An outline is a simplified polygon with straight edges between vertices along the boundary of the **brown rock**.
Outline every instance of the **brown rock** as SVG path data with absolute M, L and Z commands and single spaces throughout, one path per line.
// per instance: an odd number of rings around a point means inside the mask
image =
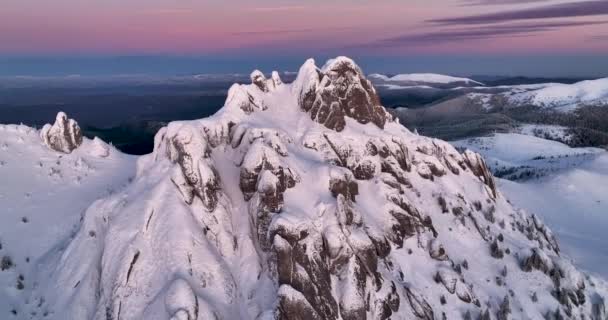
M 80 128 L 77 122 L 72 119 L 69 119 L 65 113 L 59 112 L 56 117 L 56 121 L 52 126 L 48 124 L 43 127 L 40 134 L 43 141 L 50 149 L 60 152 L 66 153 L 70 153 L 82 144 L 83 140 L 83 136 Z
M 327 65 L 324 71 L 317 70 L 318 74 L 314 84 L 305 84 L 308 90 L 300 93 L 300 106 L 302 110 L 310 113 L 311 119 L 324 125 L 328 128 L 339 132 L 345 128 L 345 117 L 350 117 L 363 124 L 373 123 L 382 129 L 389 116 L 380 103 L 380 99 L 369 81 L 364 76 L 362 71 L 352 60 L 345 58 L 338 58 Z
M 415 315 L 419 318 L 425 320 L 434 320 L 434 313 L 432 308 L 428 302 L 424 298 L 413 291 L 409 288 L 405 287 L 405 290 L 408 301 Z
M 473 173 L 477 176 L 489 187 L 492 197 L 496 199 L 497 193 L 496 186 L 494 178 L 492 174 L 486 164 L 485 161 L 481 155 L 468 150 L 464 154 L 465 164 L 471 169 Z
M 349 200 L 354 202 L 357 195 L 359 194 L 357 182 L 352 180 L 352 178 L 347 174 L 341 175 L 343 176 L 335 175 L 330 178 L 329 188 L 332 194 L 332 196 L 337 197 L 338 194 L 341 194 Z

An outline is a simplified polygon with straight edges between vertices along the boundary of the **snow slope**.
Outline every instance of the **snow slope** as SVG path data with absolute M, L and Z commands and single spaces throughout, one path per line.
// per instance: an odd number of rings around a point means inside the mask
M 387 82 L 413 82 L 433 84 L 442 84 L 461 83 L 473 85 L 483 85 L 482 83 L 466 78 L 456 77 L 438 74 L 428 73 L 415 73 L 411 74 L 401 74 L 390 77 L 380 74 L 372 74 L 368 76 L 372 80 L 379 80 Z
M 527 166 L 540 170 L 551 170 L 550 174 L 542 178 L 519 182 L 499 179 L 499 187 L 515 205 L 542 216 L 547 223 L 552 226 L 566 253 L 580 266 L 604 277 L 608 277 L 608 255 L 605 231 L 608 224 L 608 190 L 608 153 L 599 149 L 587 148 L 571 148 L 558 142 L 514 134 L 498 134 L 492 137 L 454 142 L 459 146 L 465 146 L 483 154 L 495 172 L 502 168 L 496 163 L 514 166 Z M 553 158 L 551 162 L 540 160 L 531 160 L 538 157 Z
M 86 210 L 94 201 L 119 191 L 135 173 L 135 157 L 125 155 L 99 140 L 84 140 L 82 145 L 71 154 L 66 154 L 49 149 L 43 142 L 37 130 L 25 126 L 9 125 L 0 125 L 0 259 L 11 262 L 11 267 L 0 272 L 0 319 L 20 319 L 41 318 L 52 313 L 53 306 L 48 304 L 45 298 L 36 293 L 37 287 L 49 276 L 47 268 L 55 265 L 79 226 Z
M 318 69 L 313 60 L 306 61 L 293 84 L 284 84 L 275 72 L 269 80 L 259 71 L 252 72 L 250 85 L 233 85 L 223 109 L 207 119 L 171 123 L 156 134 L 154 153 L 138 158 L 132 181 L 118 192 L 90 204 L 69 240 L 62 243 L 61 250 L 51 251 L 32 280 L 36 285 L 27 294 L 27 303 L 19 304 L 17 318 L 84 319 L 439 319 L 443 318 L 524 319 L 579 317 L 604 319 L 607 290 L 605 281 L 581 273 L 563 256 L 551 232 L 539 218 L 514 208 L 502 195 L 484 160 L 475 152 L 460 153 L 448 143 L 411 133 L 386 113 L 374 89 L 353 60 L 339 56 Z M 67 157 L 87 152 L 87 141 Z M 20 170 L 19 175 L 28 177 L 32 171 Z M 14 194 L 5 201 L 17 201 Z M 40 316 L 39 304 L 46 308 Z M 12 300 L 14 291 L 5 293 Z
M 564 250 L 579 266 L 608 279 L 608 249 L 606 237 L 606 226 L 608 226 L 608 168 L 608 154 L 605 153 L 580 165 L 538 181 L 532 181 L 528 183 L 520 183 L 504 180 L 499 182 L 500 187 L 509 199 L 519 207 L 525 208 L 531 212 L 538 212 L 553 229 L 561 243 Z
M 517 105 L 526 104 L 530 104 L 546 108 L 554 109 L 560 111 L 567 112 L 572 111 L 582 105 L 604 105 L 608 104 L 608 78 L 584 81 L 573 84 L 567 84 L 551 85 L 545 88 L 512 95 L 508 98 L 512 103 Z
M 604 152 L 604 149 L 594 148 L 572 148 L 560 142 L 552 141 L 529 135 L 513 133 L 498 133 L 491 136 L 467 139 L 451 142 L 457 147 L 470 149 L 484 155 L 491 169 L 497 169 L 501 166 L 515 167 L 518 166 L 533 166 L 537 164 L 545 167 L 552 158 L 556 167 L 563 166 L 572 166 L 571 160 L 573 161 L 578 158 L 588 158 Z M 558 162 L 556 159 L 563 159 Z

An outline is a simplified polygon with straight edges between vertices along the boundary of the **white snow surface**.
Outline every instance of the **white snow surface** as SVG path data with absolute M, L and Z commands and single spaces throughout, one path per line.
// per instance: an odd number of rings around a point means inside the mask
M 54 306 L 48 304 L 49 298 L 40 295 L 39 288 L 50 276 L 49 269 L 56 265 L 74 235 L 79 229 L 87 208 L 97 200 L 119 192 L 135 174 L 136 157 L 125 155 L 100 140 L 84 140 L 82 145 L 70 154 L 53 151 L 44 144 L 37 130 L 21 125 L 0 125 L 0 258 L 10 257 L 14 267 L 0 272 L 0 319 L 30 319 L 31 312 L 35 312 L 38 319 L 46 315 L 53 316 Z M 17 317 L 11 314 L 12 309 L 18 312 Z M 22 283 L 23 288 L 19 289 L 18 281 Z M 60 295 L 65 289 L 54 294 Z
M 547 158 L 553 157 L 555 158 L 569 156 L 581 156 L 593 154 L 604 153 L 603 149 L 590 147 L 586 148 L 572 148 L 560 142 L 552 141 L 529 135 L 514 133 L 497 133 L 487 137 L 471 138 L 452 142 L 453 145 L 460 147 L 467 148 L 484 155 L 490 166 L 496 161 L 513 165 L 520 165 L 532 161 L 536 158 L 540 157 Z
M 318 319 L 379 318 L 391 308 L 391 319 L 459 318 L 468 312 L 475 319 L 486 310 L 495 318 L 508 302 L 512 319 L 541 319 L 545 314 L 568 309 L 576 318 L 603 309 L 608 290 L 605 281 L 582 274 L 562 257 L 550 230 L 535 216 L 514 208 L 494 186 L 482 159 L 472 152 L 461 154 L 447 142 L 415 135 L 395 121 L 388 121 L 383 128 L 346 118 L 346 127 L 339 133 L 314 122 L 300 107 L 301 94 L 320 84 L 315 74 L 349 59 L 340 57 L 319 70 L 312 59 L 303 64 L 295 83 L 258 79 L 268 86 L 234 84 L 224 107 L 214 115 L 202 120 L 172 122 L 156 134 L 154 153 L 134 159 L 111 148 L 107 157 L 102 141 L 87 141 L 67 156 L 45 149 L 34 128 L 0 126 L 0 159 L 1 255 L 11 256 L 15 265 L 0 273 L 0 318 L 37 319 L 281 319 L 317 315 Z M 556 274 L 560 274 L 559 285 L 542 270 L 523 270 L 524 261 L 535 256 Z M 554 288 L 578 301 L 580 293 L 587 303 L 574 307 L 569 300 L 562 304 L 553 295 Z M 355 179 L 357 169 L 365 168 L 370 177 Z M 25 289 L 15 288 L 23 274 Z M 525 156 L 512 155 L 513 162 Z M 289 313 L 295 306 L 300 314 Z
M 414 89 L 434 89 L 433 87 L 425 85 L 420 85 L 406 86 L 394 84 L 377 84 L 377 87 L 381 87 L 390 90 L 395 90 Z
M 388 82 L 412 82 L 429 83 L 442 84 L 459 83 L 461 82 L 474 85 L 483 85 L 482 83 L 475 81 L 471 79 L 431 73 L 414 73 L 410 74 L 400 74 L 390 77 L 380 74 L 372 74 L 368 76 L 373 79 L 377 79 Z
M 515 94 L 509 97 L 511 102 L 517 104 L 530 104 L 563 112 L 569 112 L 574 110 L 581 105 L 608 105 L 608 78 L 602 78 L 602 79 L 582 81 L 574 84 L 555 84 L 536 90 Z

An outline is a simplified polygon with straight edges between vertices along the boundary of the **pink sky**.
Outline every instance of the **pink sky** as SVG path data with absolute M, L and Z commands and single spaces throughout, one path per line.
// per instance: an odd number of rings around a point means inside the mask
M 260 53 L 283 53 L 307 51 L 352 52 L 363 54 L 388 54 L 501 53 L 608 53 L 608 18 L 600 4 L 598 15 L 565 16 L 558 10 L 556 16 L 525 20 L 505 18 L 475 24 L 456 22 L 428 22 L 430 20 L 516 11 L 531 9 L 540 11 L 544 8 L 577 1 L 549 0 L 517 5 L 526 0 L 427 0 L 331 1 L 269 1 L 172 0 L 109 0 L 105 1 L 77 0 L 38 1 L 34 0 L 4 0 L 0 12 L 0 54 L 206 54 L 255 52 Z M 474 2 L 515 2 L 515 4 L 499 5 L 495 4 L 469 5 Z M 578 1 L 582 5 L 594 5 L 593 1 Z M 559 23 L 559 26 L 547 26 L 546 23 Z M 505 28 L 521 30 L 504 32 Z

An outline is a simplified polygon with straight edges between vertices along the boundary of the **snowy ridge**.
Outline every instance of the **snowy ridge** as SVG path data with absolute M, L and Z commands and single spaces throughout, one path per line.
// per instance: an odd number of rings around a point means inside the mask
M 481 155 L 468 151 L 462 154 L 446 142 L 411 133 L 387 114 L 368 80 L 352 60 L 340 56 L 319 69 L 313 60 L 306 61 L 293 84 L 284 84 L 275 74 L 268 80 L 258 71 L 251 75 L 252 84 L 231 87 L 225 106 L 212 117 L 195 121 L 173 122 L 156 134 L 154 152 L 138 159 L 136 176 L 126 188 L 89 206 L 77 231 L 55 264 L 48 265 L 52 272 L 39 275 L 32 296 L 43 296 L 52 319 L 439 319 L 443 318 L 490 319 L 559 318 L 565 316 L 605 319 L 606 283 L 580 273 L 564 258 L 550 230 L 537 217 L 513 208 L 496 188 L 495 181 Z
M 584 81 L 573 84 L 558 84 L 552 85 L 536 90 L 515 94 L 509 97 L 510 102 L 518 105 L 527 104 L 554 109 L 566 112 L 571 111 L 582 105 L 608 105 L 608 78 Z
M 368 76 L 375 80 L 380 80 L 386 82 L 415 82 L 419 83 L 440 84 L 444 84 L 461 83 L 469 85 L 483 85 L 482 83 L 466 78 L 449 76 L 445 75 L 429 73 L 415 73 L 411 74 L 401 74 L 390 77 L 380 74 L 372 74 Z

